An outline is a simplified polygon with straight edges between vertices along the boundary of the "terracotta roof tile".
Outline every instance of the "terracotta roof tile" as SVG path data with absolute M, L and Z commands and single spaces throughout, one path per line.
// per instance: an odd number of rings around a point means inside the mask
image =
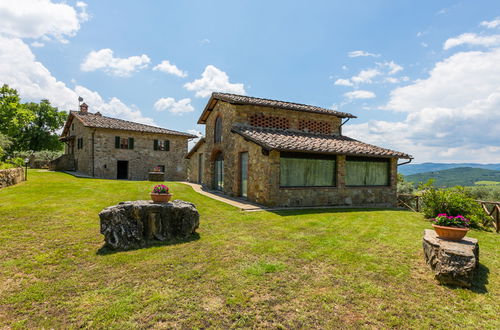
M 108 117 L 93 113 L 87 113 L 83 114 L 75 111 L 71 111 L 71 115 L 78 119 L 82 122 L 85 127 L 90 127 L 121 130 L 125 130 L 142 132 L 164 134 L 185 136 L 189 138 L 196 138 L 197 136 L 187 133 L 172 130 L 148 125 L 138 123 L 115 118 Z
M 412 156 L 404 153 L 383 148 L 372 145 L 344 136 L 326 135 L 299 131 L 254 127 L 239 125 L 232 126 L 232 131 L 261 146 L 268 149 L 273 149 L 281 151 L 323 153 L 328 153 L 354 155 L 404 158 L 409 159 L 413 158 Z
M 199 124 L 204 124 L 209 112 L 213 109 L 217 100 L 221 100 L 236 105 L 251 105 L 269 107 L 295 111 L 310 112 L 331 115 L 342 118 L 358 118 L 352 114 L 333 110 L 316 106 L 303 104 L 269 99 L 226 93 L 220 93 L 214 92 L 212 95 L 198 121 Z

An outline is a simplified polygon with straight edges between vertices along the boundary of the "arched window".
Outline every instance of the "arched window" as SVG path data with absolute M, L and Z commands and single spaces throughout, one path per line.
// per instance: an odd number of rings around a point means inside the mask
M 214 141 L 215 143 L 219 143 L 222 142 L 222 119 L 220 116 L 216 118 L 214 132 Z

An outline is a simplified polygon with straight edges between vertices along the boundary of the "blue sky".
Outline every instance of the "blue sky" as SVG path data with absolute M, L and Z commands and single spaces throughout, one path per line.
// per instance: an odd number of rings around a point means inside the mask
M 0 81 L 18 89 L 24 101 L 47 98 L 61 109 L 67 110 L 76 108 L 78 96 L 83 96 L 91 111 L 183 131 L 205 129 L 195 124 L 212 91 L 224 91 L 322 106 L 352 113 L 359 117 L 346 125 L 345 134 L 360 140 L 412 154 L 417 162 L 431 161 L 454 162 L 500 162 L 500 3 L 496 1 L 163 1 L 67 1 L 33 0 L 15 1 L 5 0 L 0 3 Z

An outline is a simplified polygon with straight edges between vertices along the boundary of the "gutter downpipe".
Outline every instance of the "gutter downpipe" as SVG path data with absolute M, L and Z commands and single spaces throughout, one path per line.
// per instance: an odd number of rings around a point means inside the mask
M 405 162 L 398 164 L 396 165 L 398 166 L 407 164 L 412 163 L 410 162 L 414 159 L 413 158 L 409 158 L 409 160 Z
M 95 155 L 94 151 L 95 135 L 95 130 L 96 132 L 95 128 L 92 133 L 92 177 L 95 177 Z
M 342 126 L 348 122 L 351 118 L 348 117 L 339 127 L 339 135 L 342 135 Z

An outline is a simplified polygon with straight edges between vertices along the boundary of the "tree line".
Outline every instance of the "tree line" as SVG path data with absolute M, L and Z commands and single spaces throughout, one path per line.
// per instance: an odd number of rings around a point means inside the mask
M 63 144 L 59 140 L 57 132 L 64 124 L 67 117 L 67 113 L 58 109 L 50 104 L 49 100 L 43 99 L 39 103 L 33 102 L 22 103 L 17 90 L 9 87 L 5 83 L 0 89 L 0 162 L 8 160 L 12 161 L 19 154 L 28 155 L 42 151 L 63 151 Z

